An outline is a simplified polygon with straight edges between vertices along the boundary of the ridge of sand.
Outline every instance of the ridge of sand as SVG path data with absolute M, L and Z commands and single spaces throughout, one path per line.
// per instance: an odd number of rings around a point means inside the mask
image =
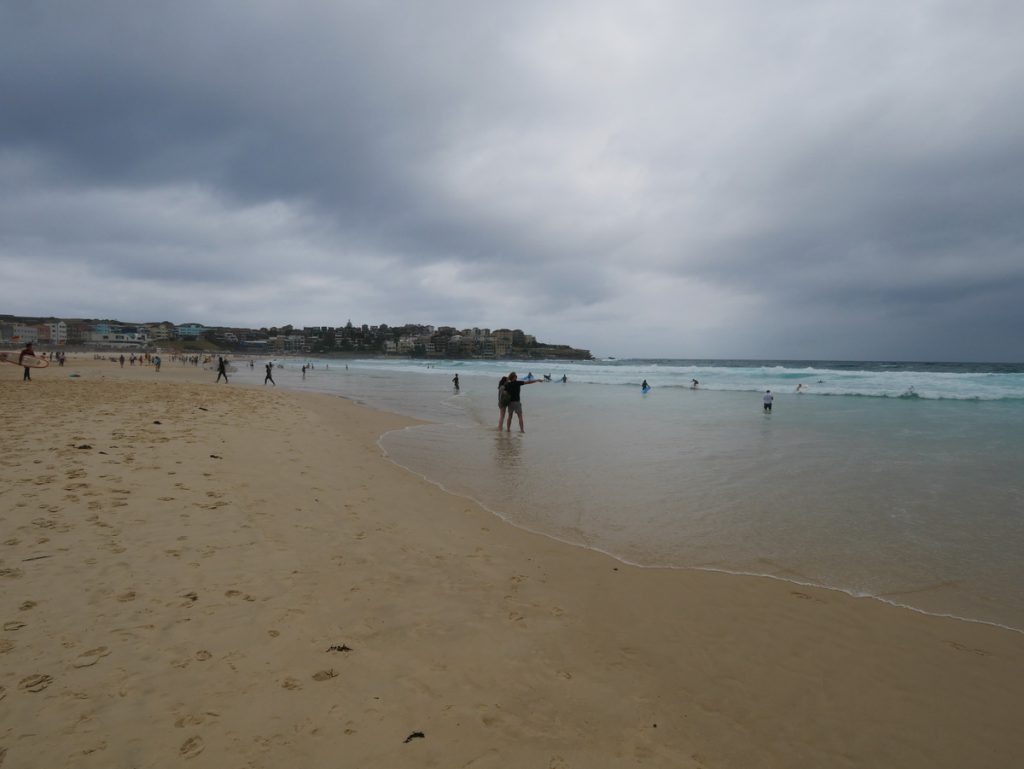
M 377 437 L 412 421 L 329 396 L 209 384 L 210 373 L 168 366 L 156 382 L 151 369 L 121 370 L 90 361 L 71 361 L 72 368 L 46 370 L 24 385 L 15 366 L 0 371 L 0 625 L 0 765 L 8 767 L 509 767 L 1012 767 L 1024 754 L 1017 708 L 1024 692 L 1024 636 L 996 628 L 927 616 L 837 593 L 762 579 L 692 571 L 639 569 L 508 526 L 468 500 L 453 496 L 382 458 Z

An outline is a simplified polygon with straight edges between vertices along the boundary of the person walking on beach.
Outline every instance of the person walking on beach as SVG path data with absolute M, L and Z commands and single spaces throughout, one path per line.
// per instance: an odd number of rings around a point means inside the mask
M 454 387 L 455 390 L 458 391 L 460 390 L 460 386 L 459 377 L 457 373 L 456 373 L 452 380 Z
M 20 351 L 18 364 L 23 364 L 24 358 L 27 357 L 36 357 L 33 348 L 33 342 L 27 342 L 24 348 Z M 23 365 L 23 381 L 31 381 L 30 369 L 30 365 Z
M 543 382 L 543 380 L 535 379 L 529 379 L 525 381 L 518 381 L 516 372 L 511 372 L 505 385 L 506 392 L 508 393 L 509 397 L 506 431 L 510 431 L 512 422 L 513 414 L 517 415 L 521 433 L 525 433 L 524 421 L 520 396 L 521 387 L 526 385 Z
M 276 387 L 276 383 L 273 379 L 272 374 L 273 362 L 267 362 L 265 367 L 266 373 L 265 375 L 264 386 L 268 381 Z
M 774 398 L 770 390 L 766 390 L 762 400 L 763 400 L 763 411 L 766 413 L 772 413 L 772 405 Z
M 226 363 L 223 357 L 219 357 L 217 370 L 218 372 L 218 376 L 216 381 L 218 384 L 222 376 L 226 384 L 228 383 L 228 379 L 226 371 Z
M 509 395 L 506 386 L 508 380 L 508 376 L 504 376 L 499 380 L 498 389 L 498 397 L 499 413 L 498 430 L 501 431 L 505 420 L 506 413 L 509 403 Z

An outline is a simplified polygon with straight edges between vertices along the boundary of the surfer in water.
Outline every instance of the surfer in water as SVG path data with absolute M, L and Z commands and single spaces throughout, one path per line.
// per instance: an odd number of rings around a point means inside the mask
M 771 413 L 774 397 L 770 390 L 766 390 L 766 391 L 763 397 L 763 409 L 764 413 Z
M 35 357 L 35 355 L 32 342 L 27 342 L 24 348 L 20 351 L 18 364 L 23 364 L 24 357 Z M 30 368 L 28 365 L 23 365 L 23 381 L 31 381 Z
M 802 383 L 798 383 L 795 392 L 801 395 L 804 391 L 805 385 Z
M 646 379 L 644 379 L 642 383 L 641 388 L 642 392 L 645 392 L 650 389 L 650 387 Z
M 699 385 L 699 381 L 695 379 L 691 379 L 691 389 L 695 389 L 694 390 L 698 389 Z
M 460 390 L 460 386 L 459 377 L 457 373 L 456 373 L 452 380 L 454 387 L 455 390 L 458 391 Z

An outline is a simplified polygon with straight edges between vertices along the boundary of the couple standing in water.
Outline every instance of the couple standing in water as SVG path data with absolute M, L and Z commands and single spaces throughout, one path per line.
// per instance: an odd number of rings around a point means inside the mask
M 520 432 L 525 432 L 524 421 L 520 396 L 521 387 L 527 385 L 545 381 L 541 379 L 529 379 L 525 381 L 518 380 L 516 372 L 512 372 L 506 377 L 502 377 L 498 386 L 498 404 L 500 409 L 498 427 L 499 432 L 507 416 L 506 431 L 510 431 L 512 422 L 513 414 L 518 416 Z

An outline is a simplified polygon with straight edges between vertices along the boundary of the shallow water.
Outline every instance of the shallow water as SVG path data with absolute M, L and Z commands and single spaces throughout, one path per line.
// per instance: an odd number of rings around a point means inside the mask
M 930 368 L 918 364 L 742 365 L 642 361 L 588 364 L 519 364 L 521 377 L 530 366 L 571 381 L 536 384 L 523 389 L 527 434 L 497 432 L 496 383 L 508 363 L 420 363 L 409 361 L 362 361 L 316 368 L 303 382 L 294 363 L 275 377 L 286 386 L 337 393 L 435 423 L 387 434 L 380 443 L 394 460 L 457 493 L 469 495 L 517 525 L 647 566 L 696 567 L 768 575 L 880 598 L 925 611 L 1024 628 L 1024 569 L 1019 558 L 1024 538 L 1024 372 L 979 366 Z M 760 394 L 765 386 L 777 390 L 773 414 L 762 414 Z M 457 370 L 463 387 L 456 395 L 449 380 Z M 793 393 L 796 380 L 809 383 L 808 394 Z M 641 396 L 638 385 L 646 377 L 655 389 Z M 694 376 L 702 381 L 700 390 L 687 387 Z

